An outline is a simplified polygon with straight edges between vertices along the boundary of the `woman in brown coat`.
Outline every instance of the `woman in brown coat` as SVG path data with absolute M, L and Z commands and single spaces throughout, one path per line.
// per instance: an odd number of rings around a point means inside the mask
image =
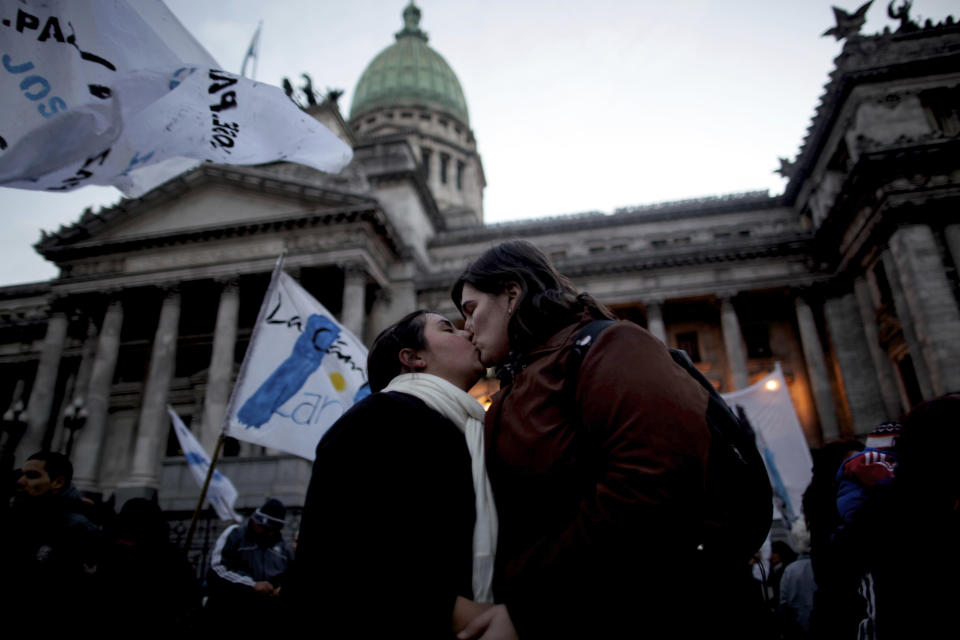
M 497 367 L 502 386 L 486 416 L 487 467 L 499 514 L 499 531 L 494 582 L 494 601 L 502 603 L 473 622 L 468 634 L 508 613 L 520 638 L 607 637 L 687 637 L 721 631 L 729 626 L 717 618 L 722 589 L 707 580 L 696 552 L 703 518 L 709 433 L 704 417 L 709 395 L 682 369 L 674 363 L 665 345 L 638 325 L 617 321 L 598 335 L 581 362 L 572 349 L 581 329 L 594 320 L 612 316 L 587 294 L 578 293 L 535 246 L 519 240 L 492 247 L 465 270 L 451 292 L 484 365 Z

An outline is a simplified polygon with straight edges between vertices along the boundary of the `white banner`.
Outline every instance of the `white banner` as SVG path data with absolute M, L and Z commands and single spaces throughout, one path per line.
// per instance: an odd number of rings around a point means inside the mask
M 210 460 L 203 448 L 172 408 L 168 406 L 168 411 L 174 429 L 191 471 L 201 488 L 206 478 L 210 464 Z M 243 518 L 233 510 L 239 494 L 230 480 L 216 469 L 211 477 L 206 496 L 206 500 L 216 511 L 220 519 L 241 522 Z
M 779 362 L 772 373 L 747 388 L 721 395 L 732 409 L 736 410 L 736 405 L 742 406 L 757 435 L 757 446 L 763 456 L 774 488 L 785 504 L 786 512 L 782 514 L 787 520 L 800 515 L 802 496 L 812 478 L 812 459 L 806 439 L 796 414 Z
M 354 403 L 369 394 L 366 372 L 367 350 L 361 342 L 341 325 L 329 312 L 278 266 L 267 293 L 230 401 L 226 430 L 227 435 L 263 446 L 275 448 L 312 460 L 319 440 L 330 426 Z
M 134 198 L 202 161 L 230 164 L 258 164 L 275 161 L 298 162 L 326 172 L 337 172 L 352 159 L 351 147 L 291 102 L 280 89 L 223 71 L 159 0 L 0 0 L 0 185 L 34 190 L 67 191 L 90 184 L 112 185 Z

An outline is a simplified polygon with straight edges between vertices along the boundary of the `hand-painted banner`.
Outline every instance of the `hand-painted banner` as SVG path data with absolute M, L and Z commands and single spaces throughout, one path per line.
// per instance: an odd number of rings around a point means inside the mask
M 349 146 L 291 102 L 280 89 L 223 71 L 159 0 L 46 0 L 0 0 L 0 185 L 35 190 L 67 191 L 90 184 L 114 185 L 129 196 L 137 196 L 202 161 L 230 164 L 257 164 L 280 160 L 305 164 L 326 172 L 340 171 L 353 157 Z
M 360 341 L 335 320 L 334 316 L 278 266 L 267 293 L 230 401 L 226 429 L 227 435 L 257 444 L 282 450 L 312 460 L 319 440 L 330 426 L 354 403 L 369 394 L 366 372 L 367 350 Z
M 764 458 L 773 487 L 781 503 L 778 508 L 785 520 L 790 520 L 800 515 L 802 496 L 812 477 L 812 459 L 807 442 L 795 411 L 779 362 L 773 372 L 747 388 L 721 395 L 732 409 L 739 405 L 743 408 L 757 435 L 757 446 Z
M 168 411 L 173 427 L 192 473 L 198 483 L 202 487 L 207 475 L 210 464 L 210 460 L 203 448 L 172 408 L 168 406 Z M 215 470 L 211 478 L 206 495 L 206 500 L 216 511 L 220 519 L 238 522 L 242 521 L 242 517 L 233 510 L 238 496 L 238 493 L 231 481 L 220 472 Z

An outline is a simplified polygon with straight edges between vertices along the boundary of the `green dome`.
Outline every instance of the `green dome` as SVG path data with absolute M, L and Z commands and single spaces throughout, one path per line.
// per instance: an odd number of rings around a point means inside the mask
M 461 86 L 454 72 L 440 54 L 427 45 L 428 35 L 419 28 L 421 12 L 412 2 L 403 11 L 404 28 L 395 34 L 396 42 L 379 53 L 362 73 L 354 91 L 350 114 L 351 119 L 374 108 L 413 103 L 424 103 L 443 110 L 469 125 L 468 110 Z

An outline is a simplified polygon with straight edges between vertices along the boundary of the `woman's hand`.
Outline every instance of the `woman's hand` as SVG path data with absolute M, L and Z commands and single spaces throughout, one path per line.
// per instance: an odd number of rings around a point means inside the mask
M 492 607 L 492 604 L 476 602 L 461 596 L 457 596 L 453 613 L 453 631 L 459 632 L 465 628 L 469 622 Z
M 481 640 L 518 640 L 517 634 L 505 605 L 500 604 L 493 606 L 474 618 L 470 622 L 457 636 L 459 640 L 466 640 L 474 638 Z

